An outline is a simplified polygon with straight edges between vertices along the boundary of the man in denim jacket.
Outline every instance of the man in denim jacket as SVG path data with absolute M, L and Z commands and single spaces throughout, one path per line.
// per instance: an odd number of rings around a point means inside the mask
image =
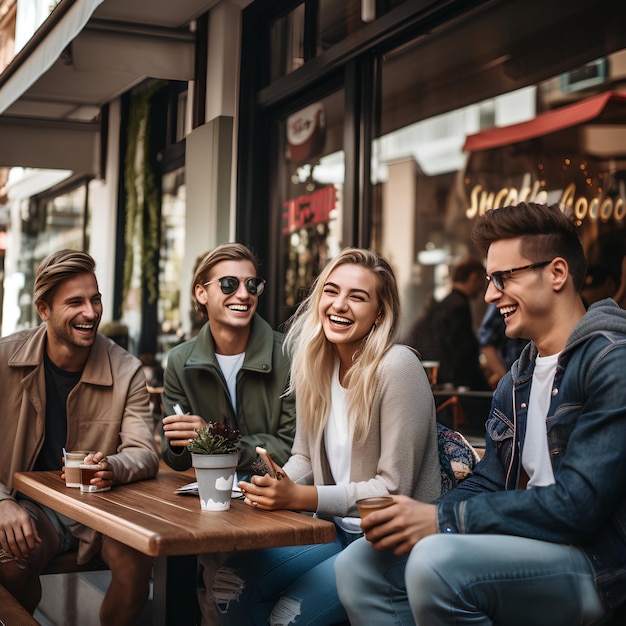
M 626 600 L 626 385 L 623 378 L 626 364 L 626 313 L 608 298 L 585 310 L 580 294 L 587 264 L 573 224 L 556 206 L 522 204 L 486 212 L 474 225 L 473 240 L 487 256 L 488 286 L 484 300 L 497 306 L 505 319 L 507 336 L 532 340 L 497 387 L 487 424 L 486 453 L 471 477 L 430 505 L 395 495 L 393 506 L 370 515 L 361 523 L 366 537 L 352 544 L 336 561 L 338 590 L 352 624 L 486 625 L 563 626 L 598 624 L 618 611 Z

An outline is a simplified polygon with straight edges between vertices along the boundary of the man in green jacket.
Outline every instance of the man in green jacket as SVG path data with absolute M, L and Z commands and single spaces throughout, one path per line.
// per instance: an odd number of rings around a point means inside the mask
M 197 308 L 208 320 L 196 337 L 172 349 L 169 354 L 164 379 L 163 405 L 166 416 L 164 420 L 163 458 L 173 469 L 182 470 L 191 467 L 191 458 L 186 446 L 197 435 L 196 431 L 210 421 L 222 422 L 242 432 L 241 455 L 238 471 L 240 477 L 251 472 L 251 465 L 257 458 L 255 446 L 263 446 L 280 465 L 289 458 L 295 430 L 295 403 L 293 397 L 284 397 L 288 379 L 290 363 L 282 351 L 282 334 L 274 331 L 256 312 L 258 301 L 266 282 L 257 277 L 258 261 L 250 250 L 241 244 L 227 243 L 219 246 L 205 256 L 198 266 L 193 281 L 193 295 Z M 176 405 L 183 414 L 176 414 Z
M 158 470 L 159 460 L 154 440 L 149 398 L 141 362 L 112 341 L 97 333 L 102 314 L 102 302 L 95 274 L 95 262 L 89 254 L 74 250 L 61 250 L 51 254 L 40 264 L 35 277 L 34 302 L 44 324 L 0 339 L 0 395 L 2 399 L 0 451 L 0 581 L 32 614 L 41 598 L 40 571 L 59 552 L 77 551 L 77 561 L 82 564 L 98 551 L 111 570 L 112 579 L 100 608 L 100 624 L 135 625 L 148 596 L 153 559 L 109 537 L 104 537 L 68 518 L 15 492 L 12 475 L 17 471 L 54 470 L 63 476 L 63 449 L 95 451 L 94 461 L 103 461 L 103 470 L 96 472 L 94 485 L 104 488 L 154 477 Z
M 274 331 L 256 312 L 259 297 L 264 289 L 265 281 L 257 276 L 258 260 L 248 248 L 238 243 L 227 243 L 219 246 L 207 254 L 198 265 L 193 279 L 192 294 L 198 311 L 209 319 L 196 337 L 172 349 L 169 354 L 164 379 L 163 403 L 165 415 L 163 422 L 162 456 L 166 463 L 176 470 L 188 469 L 191 465 L 191 458 L 186 446 L 197 435 L 196 431 L 210 421 L 222 422 L 241 431 L 243 436 L 240 442 L 241 454 L 238 470 L 239 480 L 253 471 L 252 465 L 257 459 L 256 446 L 263 446 L 281 467 L 289 458 L 295 430 L 295 398 L 285 395 L 291 364 L 282 351 L 282 334 Z M 206 590 L 211 589 L 217 559 L 202 554 L 200 561 L 203 565 Z M 216 623 L 210 599 L 201 591 L 199 599 L 203 615 L 203 624 Z

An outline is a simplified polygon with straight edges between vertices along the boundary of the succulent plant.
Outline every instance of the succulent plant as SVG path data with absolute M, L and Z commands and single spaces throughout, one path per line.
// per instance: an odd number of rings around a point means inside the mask
M 190 452 L 197 454 L 203 454 L 207 455 L 216 454 L 229 454 L 236 453 L 239 449 L 238 443 L 242 437 L 242 433 L 238 429 L 233 429 L 221 422 L 209 421 L 206 425 L 197 431 L 197 437 L 191 441 L 187 447 Z

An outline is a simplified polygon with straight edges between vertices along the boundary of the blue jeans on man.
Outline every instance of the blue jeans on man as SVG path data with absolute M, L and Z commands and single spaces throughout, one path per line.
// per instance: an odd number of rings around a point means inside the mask
M 607 610 L 595 587 L 593 573 L 583 552 L 575 547 L 513 536 L 497 535 L 458 535 L 436 534 L 421 540 L 408 555 L 397 557 L 390 551 L 376 551 L 364 538 L 356 541 L 340 554 L 335 565 L 338 593 L 347 610 L 351 626 L 406 626 L 412 624 L 419 626 L 490 626 L 495 623 L 510 626 L 588 626 L 601 621 Z M 354 568 L 354 563 L 367 563 L 371 566 Z

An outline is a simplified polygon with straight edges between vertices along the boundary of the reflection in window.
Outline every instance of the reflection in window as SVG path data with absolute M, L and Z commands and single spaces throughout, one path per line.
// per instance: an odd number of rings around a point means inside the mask
M 282 304 L 284 308 L 282 318 L 286 319 L 306 295 L 314 279 L 330 258 L 334 256 L 341 247 L 342 231 L 342 195 L 345 169 L 343 145 L 343 91 L 339 91 L 290 115 L 279 127 L 285 146 L 281 180 L 285 181 L 281 196 L 280 222 L 279 221 L 283 275 Z
M 270 82 L 290 73 L 337 44 L 355 37 L 371 22 L 402 4 L 408 0 L 306 0 L 288 13 L 273 21 L 270 28 Z
M 451 32 L 414 41 L 381 56 L 380 118 L 375 121 L 376 136 L 371 145 L 371 180 L 374 200 L 371 244 L 391 261 L 398 278 L 404 317 L 401 330 L 405 331 L 432 298 L 441 299 L 449 291 L 448 269 L 464 257 L 475 253 L 469 237 L 476 216 L 486 209 L 524 200 L 559 204 L 579 221 L 581 238 L 590 262 L 617 267 L 626 253 L 626 164 L 622 148 L 626 134 L 626 107 L 615 101 L 591 122 L 559 130 L 538 132 L 524 139 L 518 126 L 515 143 L 484 147 L 494 128 L 533 121 L 538 115 L 608 91 L 626 83 L 625 52 L 619 49 L 608 56 L 543 81 L 516 89 L 505 70 L 516 60 L 514 48 L 501 49 L 468 49 L 469 58 L 459 65 L 459 55 L 451 53 L 461 40 Z M 466 150 L 466 138 L 487 129 L 476 148 Z M 483 303 L 476 302 L 475 319 L 482 317 Z M 490 14 L 485 12 L 480 19 L 490 20 Z M 462 87 L 471 81 L 471 91 Z M 437 60 L 429 65 L 423 59 Z
M 278 19 L 271 25 L 270 34 L 271 55 L 270 68 L 271 81 L 288 74 L 304 64 L 304 31 L 305 5 L 301 4 L 285 16 Z

